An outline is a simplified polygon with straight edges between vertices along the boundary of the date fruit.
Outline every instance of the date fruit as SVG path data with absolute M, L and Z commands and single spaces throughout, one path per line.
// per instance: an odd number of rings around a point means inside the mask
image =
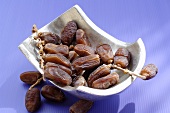
M 77 26 L 76 22 L 72 21 L 69 21 L 66 25 L 61 33 L 61 40 L 64 45 L 70 45 L 72 43 L 73 39 L 75 36 L 77 30 Z
M 158 68 L 153 64 L 149 64 L 145 66 L 142 68 L 142 69 L 140 74 L 146 77 L 146 80 L 150 79 L 154 77 L 155 77 L 155 76 L 158 72 Z
M 103 89 L 109 88 L 109 87 L 113 86 L 118 83 L 119 79 L 119 75 L 115 72 L 112 73 L 106 76 L 100 78 L 96 80 L 92 83 L 92 88 Z
M 74 87 L 83 86 L 87 86 L 87 83 L 84 77 L 82 76 L 76 76 L 73 80 L 72 84 Z
M 44 56 L 43 57 L 44 61 L 47 62 L 51 62 L 63 65 L 63 66 L 70 67 L 71 66 L 70 62 L 66 57 L 61 54 L 57 53 L 58 54 L 47 54 Z
M 72 113 L 87 113 L 89 111 L 93 104 L 93 102 L 88 100 L 80 100 L 78 101 L 72 105 L 69 109 L 69 112 Z
M 41 73 L 40 73 L 37 71 L 29 71 L 22 73 L 20 76 L 20 80 L 24 82 L 25 83 L 30 84 L 34 84 L 38 79 L 42 77 Z
M 44 74 L 45 78 L 46 78 L 52 81 L 57 84 L 64 86 L 70 85 L 72 83 L 72 79 L 70 75 L 61 69 L 60 68 L 52 67 L 48 67 L 50 68 L 46 68 L 44 72 Z
M 89 75 L 87 82 L 89 87 L 92 87 L 92 83 L 96 80 L 109 74 L 110 74 L 110 70 L 111 72 L 110 68 L 112 68 L 108 65 L 103 64 L 103 65 L 100 66 Z
M 56 45 L 52 43 L 49 43 L 45 45 L 44 50 L 45 52 L 51 54 L 55 54 L 59 53 L 66 57 L 67 57 L 69 53 L 69 49 L 67 45 Z
M 46 85 L 41 88 L 41 93 L 44 98 L 51 101 L 58 102 L 63 102 L 65 100 L 65 96 L 63 92 L 58 88 L 54 86 L 48 85 Z
M 51 62 L 47 62 L 45 65 L 45 69 L 51 67 L 56 67 L 61 69 L 66 72 L 67 72 L 71 77 L 72 73 L 71 69 L 62 65 L 53 63 Z
M 89 42 L 88 38 L 85 33 L 82 29 L 78 29 L 76 32 L 76 43 L 79 44 L 83 44 L 89 46 L 91 46 L 90 42 Z
M 70 61 L 71 62 L 75 60 L 78 56 L 78 54 L 74 51 L 69 51 L 69 55 L 68 58 Z
M 95 53 L 94 49 L 89 46 L 81 44 L 77 44 L 74 48 L 74 50 L 78 55 L 82 57 L 83 56 L 87 56 L 92 54 L 96 54 Z
M 127 57 L 128 61 L 130 61 L 130 52 L 125 48 L 120 48 L 116 51 L 115 56 L 122 56 Z
M 127 58 L 128 57 L 120 56 L 115 56 L 114 59 L 114 64 L 120 67 L 125 68 L 128 66 L 129 62 Z
M 61 42 L 61 38 L 56 34 L 49 32 L 41 32 L 38 34 L 38 38 L 40 38 L 40 39 L 45 41 L 45 44 L 50 43 L 56 44 L 60 44 Z
M 25 98 L 25 103 L 26 109 L 30 112 L 34 112 L 39 109 L 39 108 L 41 104 L 41 100 L 40 93 L 39 89 L 35 88 L 31 88 L 33 89 L 27 91 Z
M 90 55 L 83 57 L 77 58 L 77 59 L 73 61 L 72 65 L 74 69 L 78 71 L 81 70 L 86 70 L 91 69 L 99 65 L 100 64 L 100 60 L 99 55 L 93 54 L 94 55 Z
M 128 64 L 129 66 L 130 58 L 130 52 L 125 48 L 119 48 L 116 52 L 114 58 L 114 64 L 118 66 L 123 68 L 127 68 Z
M 104 64 L 105 63 L 112 63 L 114 57 L 111 46 L 107 44 L 103 44 L 99 46 L 98 46 L 96 50 L 97 54 L 99 54 L 100 57 Z

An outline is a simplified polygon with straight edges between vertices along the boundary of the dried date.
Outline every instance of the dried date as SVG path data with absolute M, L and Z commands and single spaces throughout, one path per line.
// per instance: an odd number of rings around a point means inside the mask
M 73 68 L 74 69 L 78 71 L 80 70 L 84 70 L 91 69 L 99 65 L 100 64 L 100 60 L 99 55 L 98 55 L 92 54 L 94 55 L 89 55 L 84 57 L 76 58 L 78 59 L 74 60 L 72 64 Z
M 82 29 L 78 29 L 76 32 L 76 43 L 79 44 L 83 44 L 89 46 L 91 46 L 90 42 L 89 42 L 88 38 L 85 33 Z
M 69 112 L 72 113 L 87 113 L 89 111 L 93 104 L 93 102 L 88 100 L 80 100 L 78 101 L 72 105 L 69 109 Z
M 41 104 L 41 100 L 40 93 L 39 89 L 35 88 L 31 88 L 33 89 L 27 91 L 25 98 L 25 103 L 26 109 L 30 112 L 34 112 L 39 109 L 39 108 Z
M 51 67 L 56 67 L 61 69 L 66 72 L 71 76 L 72 74 L 72 70 L 69 68 L 62 65 L 50 62 L 47 62 L 45 65 L 45 69 Z
M 63 102 L 65 100 L 65 96 L 63 92 L 58 88 L 54 86 L 48 85 L 46 85 L 41 88 L 41 93 L 44 98 L 51 101 L 58 102 Z
M 74 87 L 83 86 L 87 86 L 87 83 L 84 77 L 82 76 L 76 76 L 73 80 L 72 84 Z
M 94 49 L 89 46 L 81 44 L 77 44 L 74 48 L 74 50 L 78 55 L 82 57 L 83 56 L 87 56 L 95 53 Z
M 20 80 L 24 82 L 25 83 L 30 84 L 34 84 L 38 79 L 42 77 L 41 73 L 40 73 L 36 71 L 29 71 L 22 73 L 20 76 Z
M 104 64 L 105 63 L 112 63 L 114 57 L 111 46 L 107 44 L 103 44 L 99 46 L 98 46 L 96 50 L 97 54 L 99 54 L 100 57 Z
M 154 77 L 155 77 L 155 76 L 158 72 L 158 68 L 153 64 L 149 64 L 145 66 L 144 65 L 143 70 L 142 68 L 140 75 L 141 73 L 141 75 L 146 77 L 146 80 L 150 79 Z
M 121 56 L 115 56 L 114 59 L 114 64 L 120 67 L 125 68 L 128 66 L 129 62 L 127 57 Z
M 115 72 L 113 73 L 112 73 L 106 76 L 100 78 L 96 80 L 92 83 L 92 88 L 103 89 L 105 89 L 110 87 L 118 83 L 119 79 L 119 75 Z
M 38 34 L 38 38 L 40 38 L 40 39 L 45 41 L 46 45 L 47 43 L 60 44 L 61 42 L 61 38 L 56 34 L 49 32 L 41 32 Z
M 71 62 L 75 60 L 78 56 L 78 54 L 74 51 L 69 51 L 69 55 L 68 58 L 70 61 Z
M 73 39 L 75 36 L 77 30 L 77 26 L 76 22 L 73 21 L 69 21 L 66 25 L 61 33 L 61 39 L 62 43 L 66 45 L 70 45 L 72 43 Z
M 46 53 L 51 54 L 55 54 L 59 53 L 66 57 L 67 57 L 69 53 L 69 49 L 67 45 L 57 45 L 50 43 L 49 43 L 45 45 L 44 50 Z
M 109 74 L 110 74 L 110 70 L 111 66 L 110 65 L 106 65 L 104 64 L 100 66 L 89 75 L 87 82 L 89 87 L 92 87 L 92 84 L 93 82 L 101 77 L 103 77 Z
M 57 53 L 58 54 L 47 54 L 44 56 L 43 57 L 44 61 L 47 62 L 51 62 L 63 65 L 67 67 L 70 67 L 71 66 L 70 62 L 66 57 L 61 54 Z
M 50 68 L 46 68 L 44 72 L 44 74 L 45 78 L 46 78 L 52 81 L 57 84 L 64 86 L 69 85 L 72 83 L 72 79 L 70 75 L 61 69 L 60 68 L 52 67 L 48 67 Z
M 127 57 L 128 61 L 130 61 L 130 52 L 125 48 L 120 48 L 116 51 L 115 56 L 122 56 Z

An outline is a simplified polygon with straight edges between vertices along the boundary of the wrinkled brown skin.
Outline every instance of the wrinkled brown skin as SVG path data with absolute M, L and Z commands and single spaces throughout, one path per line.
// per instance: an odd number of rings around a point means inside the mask
M 74 88 L 75 87 L 82 86 L 87 86 L 87 83 L 84 77 L 82 76 L 76 76 L 73 80 L 72 84 Z
M 57 53 L 58 54 L 46 54 L 43 58 L 45 62 L 51 62 L 63 65 L 63 66 L 70 67 L 71 66 L 70 62 L 66 57 L 61 54 Z
M 25 83 L 30 84 L 34 84 L 38 79 L 42 77 L 41 73 L 40 73 L 37 71 L 29 71 L 22 73 L 20 76 L 20 80 L 24 82 Z
M 45 64 L 45 68 L 54 67 L 60 68 L 61 69 L 66 72 L 71 76 L 72 74 L 72 70 L 69 68 L 62 65 L 50 62 L 48 62 Z
M 127 57 L 128 61 L 130 61 L 130 56 L 131 58 L 130 53 L 126 48 L 120 48 L 115 52 L 115 56 L 122 56 Z
M 92 72 L 88 78 L 87 82 L 89 87 L 92 87 L 92 83 L 96 80 L 109 74 L 110 74 L 110 67 L 104 64 L 104 65 L 99 66 L 97 69 Z
M 78 54 L 74 51 L 69 51 L 69 55 L 68 58 L 70 61 L 71 62 L 76 59 L 77 56 L 78 58 Z
M 118 74 L 114 72 L 115 73 L 112 73 L 106 76 L 100 78 L 96 80 L 92 83 L 92 88 L 102 89 L 106 89 L 112 86 L 113 86 L 119 82 L 119 75 Z
M 46 68 L 44 72 L 45 79 L 46 78 L 50 80 L 59 85 L 66 86 L 71 84 L 72 83 L 72 79 L 70 75 L 61 69 L 60 68 L 52 67 L 48 67 L 50 68 Z
M 55 54 L 59 53 L 66 57 L 67 57 L 69 53 L 69 49 L 67 45 L 58 45 L 51 43 L 49 43 L 45 45 L 44 50 L 46 53 L 51 54 Z
M 146 77 L 146 80 L 148 80 L 154 77 L 155 77 L 158 72 L 158 68 L 153 64 L 149 64 L 145 66 L 142 68 L 142 69 L 140 74 Z
M 38 34 L 38 38 L 40 38 L 40 39 L 45 41 L 46 45 L 47 43 L 60 44 L 61 42 L 61 38 L 56 34 L 49 32 L 42 32 Z
M 101 44 L 103 45 L 98 46 L 96 50 L 97 54 L 99 54 L 100 57 L 104 63 L 108 63 L 110 61 L 108 60 L 113 60 L 114 57 L 112 49 L 110 45 L 106 44 Z
M 38 110 L 41 104 L 41 101 L 40 92 L 38 88 L 32 88 L 32 89 L 27 91 L 25 98 L 25 103 L 26 109 L 30 112 L 34 112 Z
M 58 88 L 54 86 L 48 85 L 46 85 L 41 88 L 41 93 L 44 98 L 51 101 L 58 102 L 63 102 L 65 100 L 65 96 L 63 92 Z
M 91 46 L 90 42 L 89 42 L 88 38 L 85 33 L 82 29 L 78 29 L 76 32 L 76 43 L 79 44 L 83 44 L 89 46 Z
M 77 44 L 74 48 L 74 50 L 79 56 L 84 57 L 82 56 L 87 56 L 92 54 L 96 54 L 95 53 L 94 49 L 89 46 L 81 44 Z
M 127 58 L 128 57 L 121 56 L 114 56 L 114 64 L 118 66 L 123 68 L 127 68 L 128 64 L 129 66 L 129 62 Z
M 93 102 L 88 100 L 80 100 L 78 101 L 72 105 L 69 109 L 69 112 L 72 113 L 87 113 L 93 105 Z
M 93 54 L 95 55 L 90 55 L 83 57 L 78 58 L 75 60 L 74 60 L 72 64 L 73 68 L 74 69 L 78 71 L 81 70 L 86 70 L 91 69 L 99 65 L 100 64 L 100 60 L 99 55 L 97 55 Z
M 66 45 L 70 45 L 72 42 L 75 36 L 77 30 L 77 26 L 76 22 L 72 21 L 69 21 L 66 25 L 61 33 L 61 39 L 62 43 Z

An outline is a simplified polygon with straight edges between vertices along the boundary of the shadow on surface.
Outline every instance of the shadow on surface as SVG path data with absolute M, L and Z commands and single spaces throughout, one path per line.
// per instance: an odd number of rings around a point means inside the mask
M 135 104 L 133 103 L 129 103 L 124 106 L 124 108 L 118 113 L 135 113 Z

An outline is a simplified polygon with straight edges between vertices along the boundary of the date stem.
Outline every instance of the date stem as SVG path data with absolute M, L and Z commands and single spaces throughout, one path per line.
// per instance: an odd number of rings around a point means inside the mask
M 124 69 L 118 66 L 113 64 L 112 67 L 113 68 L 115 68 L 122 71 L 126 74 L 128 74 L 136 76 L 144 80 L 146 79 L 146 77 L 139 74 L 133 72 L 127 69 Z
M 37 85 L 43 80 L 43 77 L 42 77 L 38 79 L 34 84 L 30 86 L 29 90 L 30 90 Z

